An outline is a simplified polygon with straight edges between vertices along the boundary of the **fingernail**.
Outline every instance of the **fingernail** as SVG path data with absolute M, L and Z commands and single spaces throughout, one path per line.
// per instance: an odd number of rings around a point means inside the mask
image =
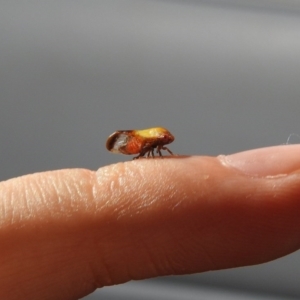
M 229 166 L 241 171 L 246 174 L 254 176 L 268 176 L 285 175 L 295 171 L 300 170 L 300 145 L 284 145 L 280 146 L 277 146 L 246 151 L 226 156 L 222 155 L 218 157 L 223 165 Z

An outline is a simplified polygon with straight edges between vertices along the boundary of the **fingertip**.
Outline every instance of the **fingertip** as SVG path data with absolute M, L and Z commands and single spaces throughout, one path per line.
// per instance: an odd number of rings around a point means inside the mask
M 300 169 L 300 145 L 279 145 L 281 146 L 276 146 L 257 149 L 250 150 L 226 156 L 219 156 L 220 161 L 225 165 L 223 166 L 231 167 L 244 173 L 251 176 L 276 176 L 288 174 L 296 171 Z

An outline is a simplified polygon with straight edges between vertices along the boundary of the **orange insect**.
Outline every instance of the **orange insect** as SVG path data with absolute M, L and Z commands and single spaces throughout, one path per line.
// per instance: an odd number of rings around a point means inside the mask
M 167 150 L 172 156 L 173 154 L 165 145 L 174 142 L 174 137 L 167 129 L 160 127 L 151 128 L 142 130 L 120 130 L 115 132 L 108 137 L 106 144 L 106 148 L 110 151 L 114 153 L 120 153 L 128 155 L 139 154 L 132 159 L 136 159 L 142 157 L 147 153 L 147 157 L 154 156 L 154 149 L 157 148 L 156 152 L 162 157 L 161 150 Z

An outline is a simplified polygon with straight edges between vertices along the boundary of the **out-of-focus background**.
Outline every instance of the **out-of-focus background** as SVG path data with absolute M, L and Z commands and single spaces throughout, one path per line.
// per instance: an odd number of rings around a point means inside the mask
M 253 148 L 286 143 L 291 133 L 290 143 L 300 143 L 300 1 L 278 0 L 198 0 L 126 0 L 76 1 L 62 0 L 58 1 L 1 1 L 0 24 L 0 180 L 44 170 L 78 167 L 96 169 L 100 166 L 130 159 L 126 156 L 114 155 L 105 150 L 106 137 L 117 129 L 137 129 L 158 126 L 167 127 L 177 139 L 170 147 L 175 153 L 213 155 L 231 153 Z M 98 290 L 84 299 L 244 299 L 300 299 L 300 254 L 298 252 L 281 259 L 262 265 L 189 276 L 169 277 L 130 283 Z

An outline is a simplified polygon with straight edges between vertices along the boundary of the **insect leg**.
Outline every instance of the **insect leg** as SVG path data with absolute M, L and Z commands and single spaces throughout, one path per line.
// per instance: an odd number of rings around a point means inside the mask
M 151 155 L 153 159 L 154 157 L 154 148 L 151 148 L 149 151 L 149 155 L 151 151 Z
M 158 153 L 160 157 L 162 157 L 161 148 L 163 147 L 159 146 L 157 148 L 157 153 Z
M 139 156 L 133 157 L 133 160 L 138 159 L 142 157 L 144 157 L 145 153 L 146 152 L 143 152 L 138 155 Z
M 163 147 L 162 148 L 162 149 L 167 151 L 172 155 L 174 155 L 172 151 L 170 150 L 165 146 Z
M 140 153 L 138 156 L 134 157 L 133 156 L 133 160 L 139 159 L 141 157 Z

